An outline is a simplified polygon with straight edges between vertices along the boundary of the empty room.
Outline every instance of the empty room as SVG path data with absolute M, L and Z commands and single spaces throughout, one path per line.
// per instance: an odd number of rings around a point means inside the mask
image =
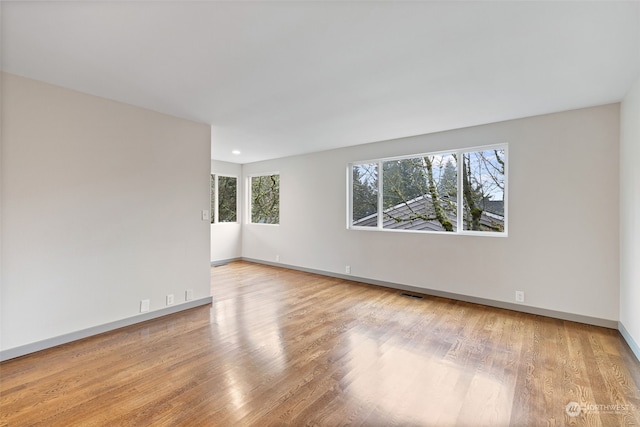
M 640 1 L 4 1 L 0 2 L 0 426 L 603 426 L 640 425 L 640 167 L 640 54 Z

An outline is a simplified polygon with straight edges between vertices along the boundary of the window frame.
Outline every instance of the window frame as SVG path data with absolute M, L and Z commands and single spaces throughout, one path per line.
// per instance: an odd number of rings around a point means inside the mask
M 509 157 L 508 150 L 509 144 L 505 143 L 493 144 L 444 150 L 413 154 L 350 162 L 347 167 L 347 230 L 366 231 L 376 231 L 406 233 L 456 235 L 492 237 L 508 237 L 508 189 Z M 454 231 L 391 229 L 383 227 L 384 216 L 380 213 L 384 212 L 383 203 L 384 196 L 383 191 L 384 179 L 383 162 L 446 154 L 455 154 L 459 160 L 456 162 L 457 194 L 457 223 Z M 463 176 L 462 171 L 463 154 L 484 151 L 489 150 L 504 150 L 504 188 L 503 193 L 504 215 L 504 231 L 492 231 L 464 230 Z M 366 164 L 377 164 L 378 173 L 377 180 L 378 189 L 377 196 L 377 226 L 359 226 L 353 224 L 353 167 Z
M 279 171 L 269 172 L 251 174 L 246 176 L 245 187 L 245 203 L 246 207 L 245 211 L 246 215 L 245 220 L 245 224 L 249 225 L 270 226 L 279 226 L 281 222 L 281 214 L 280 210 L 281 204 L 281 186 L 282 184 L 281 175 Z M 252 222 L 253 197 L 252 190 L 252 179 L 256 177 L 269 176 L 273 176 L 278 175 L 278 223 L 266 223 Z
M 210 174 L 214 176 L 214 196 L 211 205 L 214 209 L 210 214 L 211 216 L 211 225 L 218 224 L 236 224 L 240 223 L 240 207 L 239 188 L 238 184 L 241 179 L 236 175 L 221 174 L 213 172 Z M 236 178 L 236 221 L 227 221 L 219 222 L 219 177 Z

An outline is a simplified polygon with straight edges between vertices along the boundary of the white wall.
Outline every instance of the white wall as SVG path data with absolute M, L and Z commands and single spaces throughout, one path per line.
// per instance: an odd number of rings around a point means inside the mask
M 621 108 L 621 148 L 620 152 L 621 164 L 620 176 L 621 218 L 620 240 L 621 250 L 620 311 L 620 321 L 635 343 L 640 345 L 640 169 L 637 162 L 640 157 L 640 77 L 623 100 Z
M 514 302 L 514 290 L 525 290 L 527 305 L 617 322 L 619 313 L 619 104 L 610 105 L 444 132 L 244 165 L 244 175 L 276 171 L 281 172 L 281 222 L 280 226 L 244 225 L 242 256 L 272 262 L 278 254 L 283 264 L 341 274 L 349 264 L 354 276 L 505 302 Z M 346 168 L 348 162 L 505 142 L 509 143 L 509 236 L 504 238 L 346 230 Z
M 173 293 L 177 304 L 184 303 L 185 289 L 193 289 L 195 300 L 209 297 L 209 221 L 201 221 L 201 211 L 209 206 L 210 126 L 192 122 L 8 74 L 3 74 L 2 239 L 2 278 L 1 349 L 6 350 L 139 315 L 139 300 L 151 298 L 151 312 L 165 307 L 165 295 Z
M 210 259 L 211 262 L 217 262 L 241 257 L 241 253 L 242 243 L 241 239 L 242 233 L 242 227 L 241 223 L 242 217 L 242 205 L 244 190 L 242 175 L 242 165 L 221 161 L 211 160 L 211 173 L 229 176 L 234 176 L 238 178 L 238 223 L 223 223 L 211 224 L 210 229 L 211 242 Z

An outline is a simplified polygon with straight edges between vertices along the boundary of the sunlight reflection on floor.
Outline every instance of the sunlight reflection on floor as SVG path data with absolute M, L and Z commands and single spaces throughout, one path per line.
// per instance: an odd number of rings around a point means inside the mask
M 384 414 L 384 418 L 395 418 L 400 425 L 422 424 L 443 426 L 450 425 L 465 425 L 486 426 L 508 425 L 511 414 L 511 402 L 513 390 L 509 390 L 497 380 L 480 371 L 469 371 L 455 362 L 431 359 L 410 349 L 394 346 L 390 339 L 381 344 L 375 339 L 368 337 L 354 330 L 349 338 L 351 347 L 349 364 L 350 372 L 342 383 L 345 393 L 366 402 L 375 402 L 372 418 L 378 413 Z

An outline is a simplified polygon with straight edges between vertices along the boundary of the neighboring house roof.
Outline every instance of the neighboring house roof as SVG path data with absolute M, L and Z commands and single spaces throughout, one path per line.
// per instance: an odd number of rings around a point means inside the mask
M 388 229 L 396 229 L 420 231 L 446 231 L 442 226 L 439 221 L 435 219 L 427 221 L 423 219 L 417 219 L 409 220 L 414 211 L 428 217 L 435 217 L 434 211 L 430 196 L 425 195 L 416 198 L 405 203 L 404 202 L 389 208 L 384 211 L 383 222 L 383 228 Z M 488 229 L 504 228 L 504 201 L 485 201 L 485 210 L 482 214 L 480 222 L 482 226 Z M 373 227 L 377 226 L 378 214 L 376 213 L 353 222 L 353 226 Z M 457 224 L 457 218 L 452 209 L 447 209 L 446 213 L 455 230 Z M 455 201 L 444 199 L 443 202 L 454 209 L 457 204 Z M 401 219 L 397 222 L 394 218 Z
M 484 210 L 487 212 L 504 217 L 504 201 L 502 200 L 484 200 L 483 204 L 484 206 Z

